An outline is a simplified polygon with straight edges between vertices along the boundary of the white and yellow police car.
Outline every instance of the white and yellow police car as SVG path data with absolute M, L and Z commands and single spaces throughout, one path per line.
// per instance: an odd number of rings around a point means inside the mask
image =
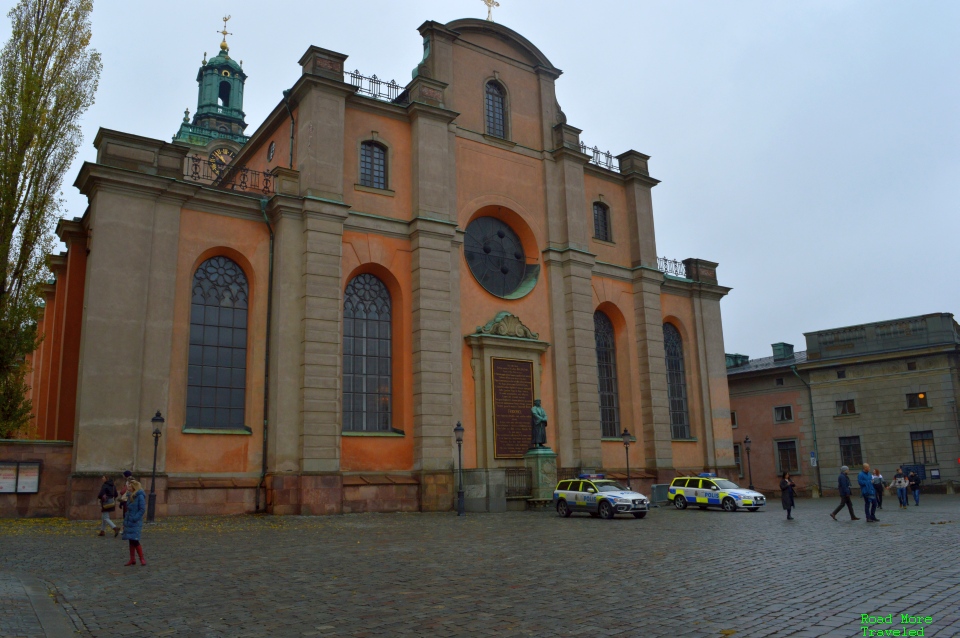
M 766 504 L 765 497 L 760 493 L 752 490 L 741 488 L 734 482 L 716 477 L 715 473 L 702 473 L 696 477 L 678 477 L 673 479 L 668 490 L 668 498 L 679 511 L 693 505 L 703 509 L 718 507 L 729 512 L 733 512 L 742 507 L 753 512 Z
M 585 512 L 611 520 L 617 513 L 631 513 L 636 519 L 645 517 L 649 509 L 649 500 L 643 494 L 627 489 L 614 480 L 607 479 L 601 474 L 582 474 L 576 479 L 559 481 L 553 495 L 553 504 L 560 517 L 568 517 L 575 512 Z

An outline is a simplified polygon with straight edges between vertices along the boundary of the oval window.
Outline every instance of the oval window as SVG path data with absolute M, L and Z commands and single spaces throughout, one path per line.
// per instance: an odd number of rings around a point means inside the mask
M 478 217 L 467 226 L 464 239 L 464 253 L 471 272 L 483 288 L 492 294 L 502 298 L 513 299 L 520 298 L 529 292 L 536 283 L 539 267 L 535 264 L 528 264 L 520 239 L 512 229 L 502 221 L 493 217 Z

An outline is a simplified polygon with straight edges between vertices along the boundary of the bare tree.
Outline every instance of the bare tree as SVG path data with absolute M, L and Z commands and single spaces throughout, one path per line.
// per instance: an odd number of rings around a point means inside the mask
M 102 66 L 99 54 L 90 47 L 92 0 L 22 0 L 7 13 L 12 25 L 11 36 L 0 54 L 0 265 L 3 269 L 0 279 L 0 439 L 23 433 L 29 423 L 31 407 L 25 396 L 26 357 L 38 346 L 37 321 L 41 306 L 40 289 L 47 274 L 46 257 L 55 245 L 53 231 L 63 203 L 61 185 L 82 140 L 79 118 L 93 103 Z

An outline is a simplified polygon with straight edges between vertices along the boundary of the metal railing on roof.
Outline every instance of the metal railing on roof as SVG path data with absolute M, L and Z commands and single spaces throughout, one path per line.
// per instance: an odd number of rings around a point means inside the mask
M 249 169 L 245 166 L 235 166 L 220 164 L 212 159 L 194 155 L 187 155 L 184 173 L 184 179 L 196 182 L 201 182 L 212 187 L 226 190 L 242 192 L 256 192 L 266 195 L 275 193 L 275 180 L 273 174 Z
M 580 146 L 580 151 L 592 157 L 589 162 L 602 168 L 616 172 L 620 171 L 619 163 L 613 155 L 608 151 L 604 152 L 595 146 L 591 148 L 581 141 Z
M 661 272 L 682 278 L 687 278 L 686 268 L 682 261 L 672 260 L 665 257 L 658 257 L 658 268 Z
M 396 100 L 402 92 L 404 87 L 392 80 L 388 82 L 380 79 L 375 75 L 368 77 L 363 75 L 357 70 L 345 73 L 349 83 L 358 88 L 358 93 L 366 96 L 385 101 L 392 102 Z

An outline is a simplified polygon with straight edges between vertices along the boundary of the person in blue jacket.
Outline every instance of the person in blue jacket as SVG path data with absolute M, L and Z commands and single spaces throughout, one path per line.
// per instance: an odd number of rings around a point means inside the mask
M 864 462 L 862 471 L 858 475 L 858 482 L 864 502 L 867 522 L 878 522 L 875 513 L 877 505 L 875 491 L 870 470 L 870 465 Z
M 841 472 L 838 478 L 838 488 L 841 500 L 840 503 L 830 515 L 836 521 L 836 514 L 846 505 L 849 511 L 851 520 L 860 520 L 855 516 L 852 504 L 851 497 L 852 492 L 851 487 L 850 480 L 847 474 L 850 469 L 845 465 L 841 467 Z
M 146 498 L 141 484 L 136 479 L 129 479 L 128 484 L 128 493 L 131 493 L 124 516 L 122 538 L 129 541 L 129 562 L 125 566 L 136 565 L 135 554 L 139 556 L 141 565 L 146 565 L 143 550 L 140 542 L 140 538 L 146 507 Z

